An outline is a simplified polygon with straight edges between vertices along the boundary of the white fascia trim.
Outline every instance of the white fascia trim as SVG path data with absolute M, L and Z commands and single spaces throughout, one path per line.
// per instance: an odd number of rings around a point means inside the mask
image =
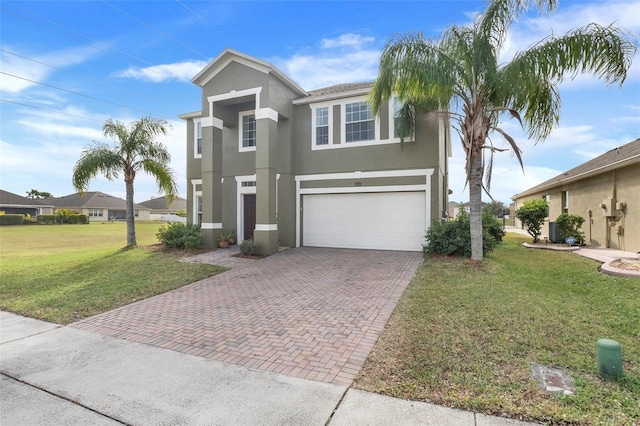
M 222 223 L 204 223 L 204 221 L 201 225 L 201 229 L 214 229 L 212 230 L 218 229 L 222 229 Z
M 256 179 L 256 174 L 252 174 L 254 175 L 246 175 L 234 176 L 236 182 L 244 182 L 255 181 Z
M 405 170 L 375 171 L 363 172 L 359 171 L 340 173 L 315 174 L 295 176 L 296 182 L 307 181 L 329 180 L 344 179 L 361 179 L 372 178 L 397 177 L 420 176 L 430 176 L 434 173 L 434 169 L 409 169 Z
M 213 127 L 217 128 L 221 130 L 223 129 L 223 122 L 221 119 L 214 117 L 205 117 L 201 119 L 202 127 Z
M 186 113 L 178 115 L 178 118 L 185 120 L 191 119 L 193 118 L 197 118 L 202 116 L 202 112 L 201 111 L 198 111 L 194 112 Z
M 257 87 L 238 91 L 234 90 L 227 93 L 220 94 L 207 97 L 207 99 L 210 104 L 216 102 L 252 95 L 256 95 L 256 108 L 259 108 L 259 95 L 262 91 L 262 87 Z
M 191 183 L 194 188 L 195 188 L 196 185 L 201 185 L 202 183 L 202 179 L 191 179 Z
M 380 186 L 352 187 L 336 187 L 314 188 L 304 188 L 299 190 L 299 194 L 303 195 L 308 194 L 318 194 L 341 193 L 356 193 L 379 192 L 405 192 L 426 191 L 429 185 L 425 184 L 418 184 L 416 185 L 402 185 Z
M 256 120 L 263 119 L 270 119 L 275 122 L 277 123 L 278 121 L 278 112 L 274 110 L 271 108 L 261 108 L 255 110 L 255 118 Z
M 256 224 L 255 226 L 255 230 L 258 231 L 276 231 L 279 229 L 278 228 L 277 224 Z
M 370 87 L 351 91 L 347 92 L 341 92 L 322 95 L 306 97 L 293 100 L 292 103 L 295 105 L 301 105 L 313 103 L 322 102 L 340 99 L 348 97 L 367 95 L 369 94 L 372 88 Z

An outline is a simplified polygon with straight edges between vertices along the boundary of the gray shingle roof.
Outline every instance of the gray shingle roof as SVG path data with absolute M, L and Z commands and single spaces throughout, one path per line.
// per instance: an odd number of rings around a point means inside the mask
M 362 82 L 360 83 L 352 83 L 340 84 L 318 89 L 314 90 L 308 91 L 309 96 L 317 96 L 335 94 L 343 93 L 348 92 L 365 89 L 369 89 L 373 86 L 373 82 Z
M 629 143 L 611 150 L 593 159 L 579 165 L 540 184 L 526 190 L 521 193 L 514 195 L 514 198 L 538 192 L 542 190 L 563 184 L 565 182 L 573 180 L 582 176 L 586 177 L 592 175 L 599 173 L 602 169 L 609 168 L 614 168 L 618 165 L 621 167 L 636 162 L 640 162 L 640 138 Z
M 40 200 L 27 198 L 4 190 L 0 190 L 0 205 L 27 206 L 51 206 L 50 199 Z
M 126 209 L 126 204 L 125 200 L 99 191 L 93 192 L 86 192 L 83 197 L 80 193 L 71 194 L 66 196 L 49 199 L 47 200 L 52 205 L 58 208 L 102 208 L 123 210 Z M 135 203 L 133 208 L 148 210 L 148 208 Z
M 171 210 L 173 211 L 186 210 L 186 199 L 179 197 L 173 200 L 172 204 L 168 204 L 167 198 L 163 196 L 155 198 L 139 203 L 139 205 L 144 206 L 152 210 Z

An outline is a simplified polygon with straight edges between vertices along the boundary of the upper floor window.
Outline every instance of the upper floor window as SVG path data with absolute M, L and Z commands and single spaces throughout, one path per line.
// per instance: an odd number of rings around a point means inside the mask
M 329 107 L 321 107 L 316 109 L 315 120 L 316 127 L 315 125 L 315 145 L 329 145 Z
M 240 151 L 251 151 L 255 150 L 256 144 L 256 125 L 255 114 L 251 111 L 245 111 L 240 113 L 240 129 L 239 133 L 240 137 Z
M 194 155 L 197 159 L 198 158 L 202 156 L 202 125 L 199 119 L 198 121 L 194 121 L 194 127 L 195 125 L 194 133 L 195 137 L 194 138 Z
M 345 141 L 348 142 L 364 141 L 375 140 L 375 121 L 371 106 L 366 102 L 358 102 L 354 103 L 349 103 L 345 105 Z
M 402 108 L 403 104 L 398 98 L 394 96 L 392 102 L 392 122 L 393 134 L 393 138 L 401 138 L 398 130 L 398 116 Z

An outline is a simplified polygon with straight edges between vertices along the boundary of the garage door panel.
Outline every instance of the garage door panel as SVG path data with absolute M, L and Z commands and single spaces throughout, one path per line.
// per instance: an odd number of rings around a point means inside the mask
M 325 247 L 382 249 L 389 250 L 421 250 L 426 226 L 426 196 L 424 192 L 390 192 L 388 193 L 318 194 L 303 195 L 303 245 Z

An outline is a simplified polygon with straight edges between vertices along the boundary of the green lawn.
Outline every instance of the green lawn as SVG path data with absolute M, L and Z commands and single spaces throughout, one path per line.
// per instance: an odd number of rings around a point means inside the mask
M 0 309 L 61 324 L 66 324 L 209 277 L 225 270 L 225 268 L 210 265 L 183 263 L 175 256 L 158 253 L 141 247 L 158 243 L 156 234 L 161 224 L 157 222 L 136 222 L 137 243 L 141 248 L 126 249 L 126 224 L 122 222 L 110 223 L 92 223 L 88 225 L 36 225 L 0 227 Z
M 558 424 L 591 424 L 640 425 L 640 280 L 633 278 L 617 278 L 597 273 L 598 263 L 571 253 L 526 249 L 520 245 L 528 238 L 508 233 L 504 242 L 480 265 L 472 265 L 460 259 L 427 257 L 402 298 L 355 383 L 355 387 L 394 396 L 509 417 Z M 572 396 L 547 395 L 540 392 L 531 376 L 531 363 L 564 367 L 576 383 L 576 394 Z M 598 378 L 596 364 L 596 341 L 601 338 L 615 339 L 622 344 L 625 376 L 620 382 L 605 381 Z

